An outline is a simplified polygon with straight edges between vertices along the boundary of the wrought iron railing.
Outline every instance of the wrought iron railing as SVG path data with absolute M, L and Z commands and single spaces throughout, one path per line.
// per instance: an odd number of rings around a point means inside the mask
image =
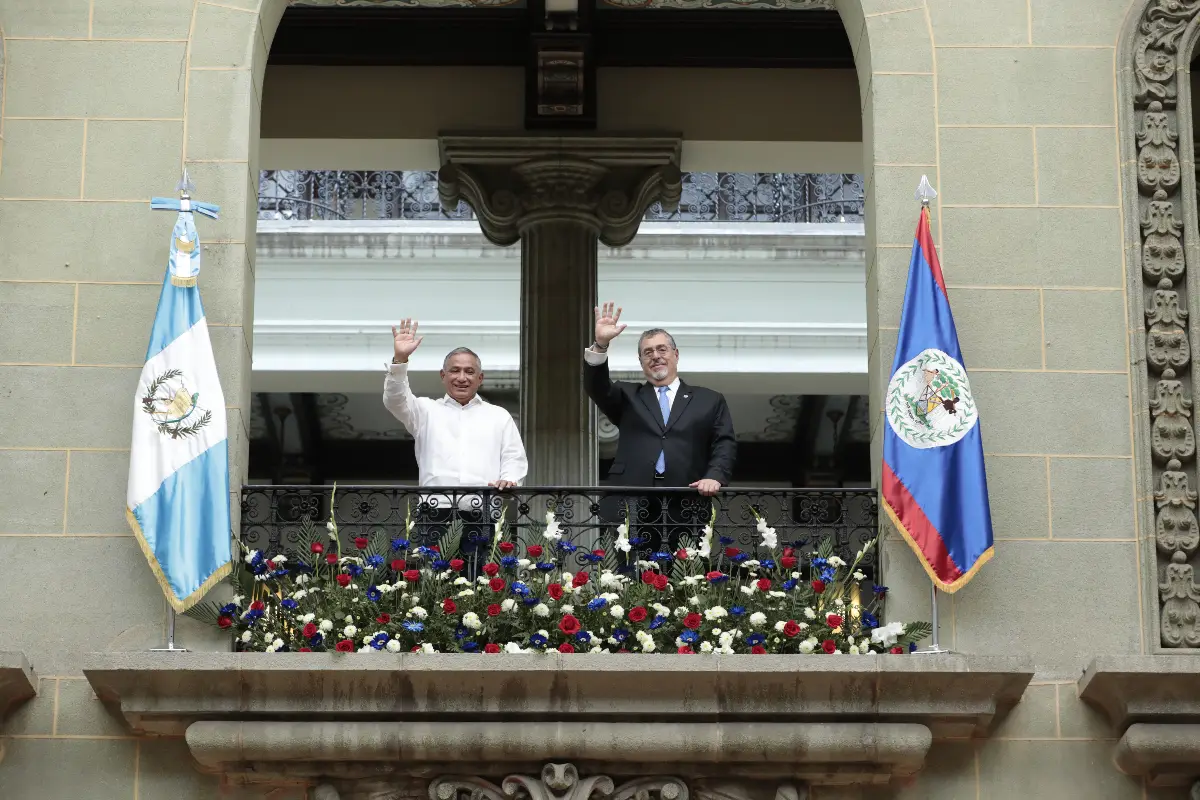
M 570 548 L 567 561 L 579 569 L 595 560 L 594 551 L 612 549 L 619 527 L 628 517 L 632 554 L 622 557 L 625 565 L 675 552 L 680 547 L 697 547 L 710 520 L 712 559 L 750 558 L 765 558 L 758 518 L 773 528 L 779 547 L 812 548 L 831 540 L 835 553 L 848 562 L 876 536 L 878 515 L 876 492 L 870 489 L 729 489 L 709 499 L 690 489 L 651 490 L 634 487 L 524 487 L 504 492 L 487 489 L 381 486 L 339 487 L 335 495 L 328 486 L 243 486 L 240 536 L 244 546 L 271 554 L 294 552 L 306 526 L 325 526 L 332 516 L 345 549 L 361 536 L 383 541 L 407 538 L 415 544 L 436 545 L 451 531 L 461 543 L 463 558 L 475 562 L 486 557 L 496 522 L 502 516 L 510 532 L 521 542 L 543 544 L 547 511 L 552 511 Z M 862 569 L 873 577 L 876 560 L 874 548 L 863 558 Z
M 659 204 L 652 205 L 644 218 L 655 221 L 809 223 L 862 222 L 864 210 L 863 177 L 851 174 L 828 174 L 694 172 L 684 173 L 682 200 L 677 211 L 665 212 Z M 436 171 L 347 171 L 267 170 L 260 172 L 258 219 L 320 220 L 473 220 L 473 211 L 461 200 L 455 209 L 443 208 L 438 198 Z

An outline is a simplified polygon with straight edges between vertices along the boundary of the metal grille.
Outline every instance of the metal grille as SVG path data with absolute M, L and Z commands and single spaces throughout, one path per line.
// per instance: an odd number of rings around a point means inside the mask
M 695 173 L 684 173 L 682 198 L 678 211 L 666 213 L 658 203 L 650 207 L 645 218 L 651 221 L 816 223 L 863 222 L 864 205 L 863 180 L 861 175 L 845 174 L 741 173 Z M 433 171 L 343 171 L 265 170 L 260 173 L 258 219 L 315 220 L 472 220 L 475 214 L 464 202 L 449 210 L 442 208 L 437 193 L 437 173 Z

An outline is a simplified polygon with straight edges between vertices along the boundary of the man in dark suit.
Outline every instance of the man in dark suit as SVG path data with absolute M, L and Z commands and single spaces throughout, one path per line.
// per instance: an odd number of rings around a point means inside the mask
M 731 416 L 723 395 L 712 390 L 688 385 L 677 377 L 679 353 L 671 334 L 659 328 L 644 332 L 638 340 L 639 361 L 647 381 L 639 384 L 611 381 L 607 357 L 609 345 L 627 326 L 618 322 L 622 310 L 610 302 L 596 309 L 595 342 L 585 353 L 585 389 L 594 403 L 620 431 L 618 450 L 605 482 L 609 485 L 642 486 L 654 488 L 692 487 L 705 496 L 712 496 L 730 482 L 736 454 L 736 443 Z M 674 496 L 666 503 L 648 497 L 647 510 L 651 518 L 658 516 L 663 525 L 652 533 L 648 544 L 656 551 L 665 544 L 674 550 L 682 533 L 695 527 L 698 503 Z M 705 502 L 701 525 L 709 519 Z

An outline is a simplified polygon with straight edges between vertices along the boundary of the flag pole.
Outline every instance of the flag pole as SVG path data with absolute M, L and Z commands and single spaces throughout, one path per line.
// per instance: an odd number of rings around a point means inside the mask
M 945 654 L 951 651 L 940 648 L 938 597 L 937 585 L 931 581 L 931 621 L 932 629 L 931 642 L 928 647 L 913 651 L 913 655 L 932 655 Z M 926 175 L 923 175 L 916 191 L 916 199 L 920 201 L 923 212 L 928 210 L 931 202 L 937 195 Z

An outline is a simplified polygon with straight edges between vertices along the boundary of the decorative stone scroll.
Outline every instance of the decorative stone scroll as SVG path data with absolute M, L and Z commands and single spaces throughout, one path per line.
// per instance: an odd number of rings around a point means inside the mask
M 1127 102 L 1132 99 L 1132 116 L 1125 118 L 1123 135 L 1132 137 L 1136 155 L 1137 202 L 1129 204 L 1137 223 L 1140 278 L 1131 277 L 1140 289 L 1145 318 L 1145 378 L 1135 377 L 1149 412 L 1148 428 L 1136 433 L 1144 454 L 1148 445 L 1150 459 L 1139 461 L 1151 473 L 1154 485 L 1154 520 L 1160 639 L 1166 648 L 1200 648 L 1200 586 L 1195 581 L 1195 558 L 1200 541 L 1196 510 L 1196 441 L 1192 408 L 1195 383 L 1190 340 L 1187 281 L 1188 239 L 1194 248 L 1197 231 L 1185 231 L 1185 224 L 1196 224 L 1195 184 L 1184 179 L 1180 147 L 1179 78 L 1188 74 L 1192 45 L 1181 40 L 1200 11 L 1200 0 L 1148 0 L 1132 37 L 1132 73 L 1125 85 Z

